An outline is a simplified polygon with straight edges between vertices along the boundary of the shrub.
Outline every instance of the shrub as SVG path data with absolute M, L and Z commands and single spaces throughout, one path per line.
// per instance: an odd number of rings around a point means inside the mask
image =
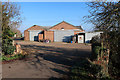
M 97 59 L 100 52 L 101 46 L 93 46 L 95 47 L 91 47 L 93 48 L 92 51 L 91 60 L 96 60 Z
M 14 35 L 14 33 L 8 28 L 7 28 L 3 31 L 2 36 L 2 50 L 3 54 L 8 55 L 9 54 L 10 55 L 14 53 L 15 48 L 12 43 L 12 41 L 13 41 L 11 37 L 15 36 Z
M 3 46 L 2 48 L 5 55 L 9 55 L 8 54 L 10 55 L 13 54 L 13 53 L 15 49 L 15 47 L 10 45 L 6 45 L 8 46 Z
M 98 74 L 101 70 L 101 66 L 94 64 L 91 63 L 87 60 L 82 60 L 82 62 L 76 62 L 76 64 L 72 67 L 70 71 L 71 73 L 71 80 L 97 80 L 98 78 L 98 76 L 97 78 Z
M 101 39 L 100 40 L 100 36 L 97 35 L 93 37 L 92 38 L 90 42 L 91 43 L 100 43 Z

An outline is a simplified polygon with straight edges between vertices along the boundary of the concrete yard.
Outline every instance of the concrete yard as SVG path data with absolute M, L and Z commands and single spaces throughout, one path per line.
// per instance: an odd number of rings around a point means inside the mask
M 89 45 L 73 43 L 64 43 L 60 42 L 56 43 L 41 43 L 37 42 L 23 41 L 14 41 L 20 43 L 22 47 L 22 50 L 28 53 L 28 60 L 16 60 L 16 61 L 5 64 L 2 65 L 3 71 L 2 75 L 4 79 L 5 78 L 45 78 L 49 80 L 56 78 L 55 80 L 61 78 L 67 78 L 69 72 L 69 68 L 74 65 L 74 61 L 80 61 L 80 57 L 84 58 L 89 57 L 89 55 L 91 51 L 91 46 Z

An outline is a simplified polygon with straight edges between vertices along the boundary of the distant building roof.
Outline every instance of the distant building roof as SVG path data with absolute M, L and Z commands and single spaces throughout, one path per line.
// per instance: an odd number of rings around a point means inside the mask
M 57 25 L 62 24 L 60 23 L 64 23 L 72 26 L 76 29 L 80 29 L 84 31 L 81 26 L 75 26 L 64 21 L 61 22 L 53 26 L 42 26 L 34 25 L 31 27 L 25 30 L 48 30 L 56 26 Z
M 33 26 L 25 30 L 45 30 L 41 27 L 43 26 L 34 25 Z
M 43 28 L 45 30 L 49 30 L 50 27 L 51 29 L 51 26 L 41 26 L 41 28 Z
M 82 30 L 83 30 L 81 26 L 74 26 L 76 27 Z

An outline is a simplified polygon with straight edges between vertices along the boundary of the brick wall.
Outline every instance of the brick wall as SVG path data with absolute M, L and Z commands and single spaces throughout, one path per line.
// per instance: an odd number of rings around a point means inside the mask
M 27 30 L 45 30 L 43 29 L 39 26 L 37 25 L 35 25 L 31 27 L 24 31 L 24 39 L 25 41 L 29 41 L 29 31 Z
M 24 32 L 24 39 L 25 41 L 29 41 L 29 32 L 30 31 L 26 30 Z
M 79 29 L 70 24 L 63 21 L 63 22 L 60 23 L 51 28 L 50 30 L 55 30 L 53 29 L 57 30 L 61 30 L 61 28 L 64 28 L 64 30 L 77 29 Z
M 51 40 L 52 43 L 54 40 L 54 31 L 44 31 L 44 39 L 47 39 Z
M 39 34 L 38 37 L 39 42 L 41 40 L 43 40 L 43 34 Z

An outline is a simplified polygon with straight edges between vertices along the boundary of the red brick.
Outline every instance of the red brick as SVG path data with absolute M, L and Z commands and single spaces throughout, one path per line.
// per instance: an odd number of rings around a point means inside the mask
M 54 31 L 44 31 L 44 39 L 47 39 L 51 40 L 52 43 L 54 40 Z

